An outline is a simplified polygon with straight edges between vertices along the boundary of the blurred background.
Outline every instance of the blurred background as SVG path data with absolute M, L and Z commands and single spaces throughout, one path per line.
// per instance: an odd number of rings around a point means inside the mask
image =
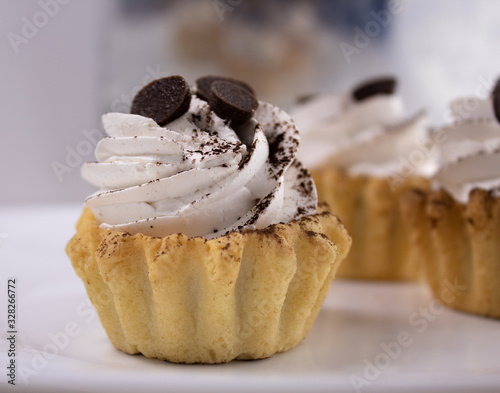
M 0 2 L 0 84 L 1 180 L 0 204 L 80 202 L 94 190 L 80 178 L 80 164 L 94 158 L 93 151 L 97 140 L 102 137 L 100 114 L 109 111 L 126 112 L 135 93 L 145 84 L 154 79 L 173 74 L 182 74 L 191 84 L 197 77 L 209 74 L 223 74 L 243 79 L 253 85 L 259 97 L 289 109 L 301 95 L 349 89 L 367 77 L 395 74 L 399 81 L 398 91 L 405 100 L 409 113 L 426 107 L 434 126 L 445 123 L 447 102 L 461 95 L 485 94 L 500 74 L 500 55 L 496 41 L 500 33 L 500 2 L 493 0 L 288 0 L 10 0 Z

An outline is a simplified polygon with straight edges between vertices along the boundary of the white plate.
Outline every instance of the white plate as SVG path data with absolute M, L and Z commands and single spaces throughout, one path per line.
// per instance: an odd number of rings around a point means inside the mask
M 442 308 L 432 300 L 425 287 L 415 284 L 399 284 L 335 281 L 315 325 L 306 339 L 294 349 L 266 360 L 233 362 L 221 365 L 179 365 L 124 354 L 112 348 L 87 298 L 83 285 L 74 273 L 63 247 L 74 232 L 73 227 L 80 212 L 80 206 L 40 207 L 22 207 L 0 209 L 0 241 L 1 273 L 0 293 L 6 300 L 0 299 L 0 368 L 4 371 L 7 364 L 6 285 L 7 277 L 17 277 L 17 383 L 19 391 L 82 392 L 147 392 L 151 391 L 182 392 L 413 392 L 500 392 L 500 321 L 478 317 Z M 0 391 L 12 391 L 6 382 L 6 373 L 2 372 Z

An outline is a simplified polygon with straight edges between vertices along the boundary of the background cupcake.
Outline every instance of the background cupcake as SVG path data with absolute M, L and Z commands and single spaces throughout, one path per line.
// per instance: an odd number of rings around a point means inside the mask
M 500 290 L 498 284 L 500 277 L 500 250 L 498 240 L 500 236 L 500 168 L 500 105 L 498 88 L 495 88 L 490 98 L 484 99 L 469 97 L 454 101 L 450 106 L 455 119 L 454 123 L 435 131 L 441 141 L 438 147 L 440 155 L 441 167 L 434 177 L 432 190 L 424 192 L 420 190 L 411 191 L 404 197 L 403 208 L 407 213 L 412 227 L 411 236 L 425 265 L 425 277 L 435 297 L 451 307 L 473 313 L 500 318 Z
M 303 134 L 299 157 L 310 167 L 317 186 L 319 199 L 328 202 L 333 212 L 339 216 L 353 236 L 354 246 L 346 262 L 339 271 L 339 276 L 349 278 L 378 279 L 415 279 L 418 275 L 418 265 L 408 241 L 406 221 L 399 208 L 399 196 L 412 186 L 426 187 L 427 179 L 435 169 L 435 150 L 428 134 L 427 115 L 423 111 L 407 117 L 401 97 L 395 94 L 396 80 L 392 78 L 381 78 L 364 83 L 349 92 L 313 97 L 298 105 L 291 114 Z

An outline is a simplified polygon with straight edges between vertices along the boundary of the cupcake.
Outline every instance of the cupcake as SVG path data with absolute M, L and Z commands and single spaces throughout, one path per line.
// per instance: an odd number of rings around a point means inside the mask
M 413 190 L 404 195 L 402 206 L 412 227 L 411 236 L 425 265 L 425 277 L 435 297 L 452 308 L 480 315 L 500 318 L 500 242 L 500 97 L 498 93 L 487 99 L 467 98 L 452 102 L 451 109 L 456 122 L 435 131 L 440 155 L 440 168 L 433 178 L 432 187 L 429 191 Z
M 315 186 L 309 173 L 296 158 L 299 141 L 298 131 L 288 115 L 273 105 L 257 101 L 251 87 L 244 83 L 226 78 L 208 77 L 198 79 L 192 90 L 181 76 L 174 76 L 150 82 L 133 99 L 131 114 L 111 113 L 103 115 L 103 126 L 109 136 L 101 140 L 96 147 L 96 161 L 84 164 L 81 175 L 100 190 L 86 198 L 84 212 L 77 224 L 77 232 L 65 249 L 82 281 L 112 344 L 123 352 L 181 363 L 219 363 L 239 359 L 259 359 L 290 349 L 299 343 L 309 331 L 327 294 L 338 267 L 350 248 L 350 238 L 339 218 L 318 206 Z
M 314 96 L 298 104 L 291 115 L 301 131 L 302 139 L 299 158 L 310 169 L 318 190 L 318 198 L 327 202 L 344 223 L 353 239 L 353 247 L 346 261 L 339 270 L 337 277 L 360 279 L 389 280 L 413 280 L 419 276 L 418 256 L 414 255 L 409 240 L 407 223 L 399 208 L 399 197 L 412 186 L 427 187 L 429 175 L 435 170 L 435 151 L 427 129 L 427 115 L 422 111 L 410 117 L 406 116 L 401 97 L 395 94 L 396 80 L 391 77 L 369 81 L 346 93 Z

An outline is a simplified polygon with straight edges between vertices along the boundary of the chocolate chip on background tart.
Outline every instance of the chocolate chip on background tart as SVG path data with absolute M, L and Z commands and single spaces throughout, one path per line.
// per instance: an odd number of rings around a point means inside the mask
M 381 78 L 371 80 L 360 85 L 354 89 L 352 93 L 353 97 L 356 101 L 361 101 L 365 99 L 373 96 L 382 94 L 384 95 L 388 95 L 393 93 L 395 89 L 396 85 L 396 79 L 391 77 Z
M 492 93 L 492 100 L 494 113 L 496 118 L 499 123 L 500 121 L 500 87 L 498 82 Z
M 492 98 L 497 94 L 500 89 L 500 78 L 498 78 L 491 92 L 491 98 Z

